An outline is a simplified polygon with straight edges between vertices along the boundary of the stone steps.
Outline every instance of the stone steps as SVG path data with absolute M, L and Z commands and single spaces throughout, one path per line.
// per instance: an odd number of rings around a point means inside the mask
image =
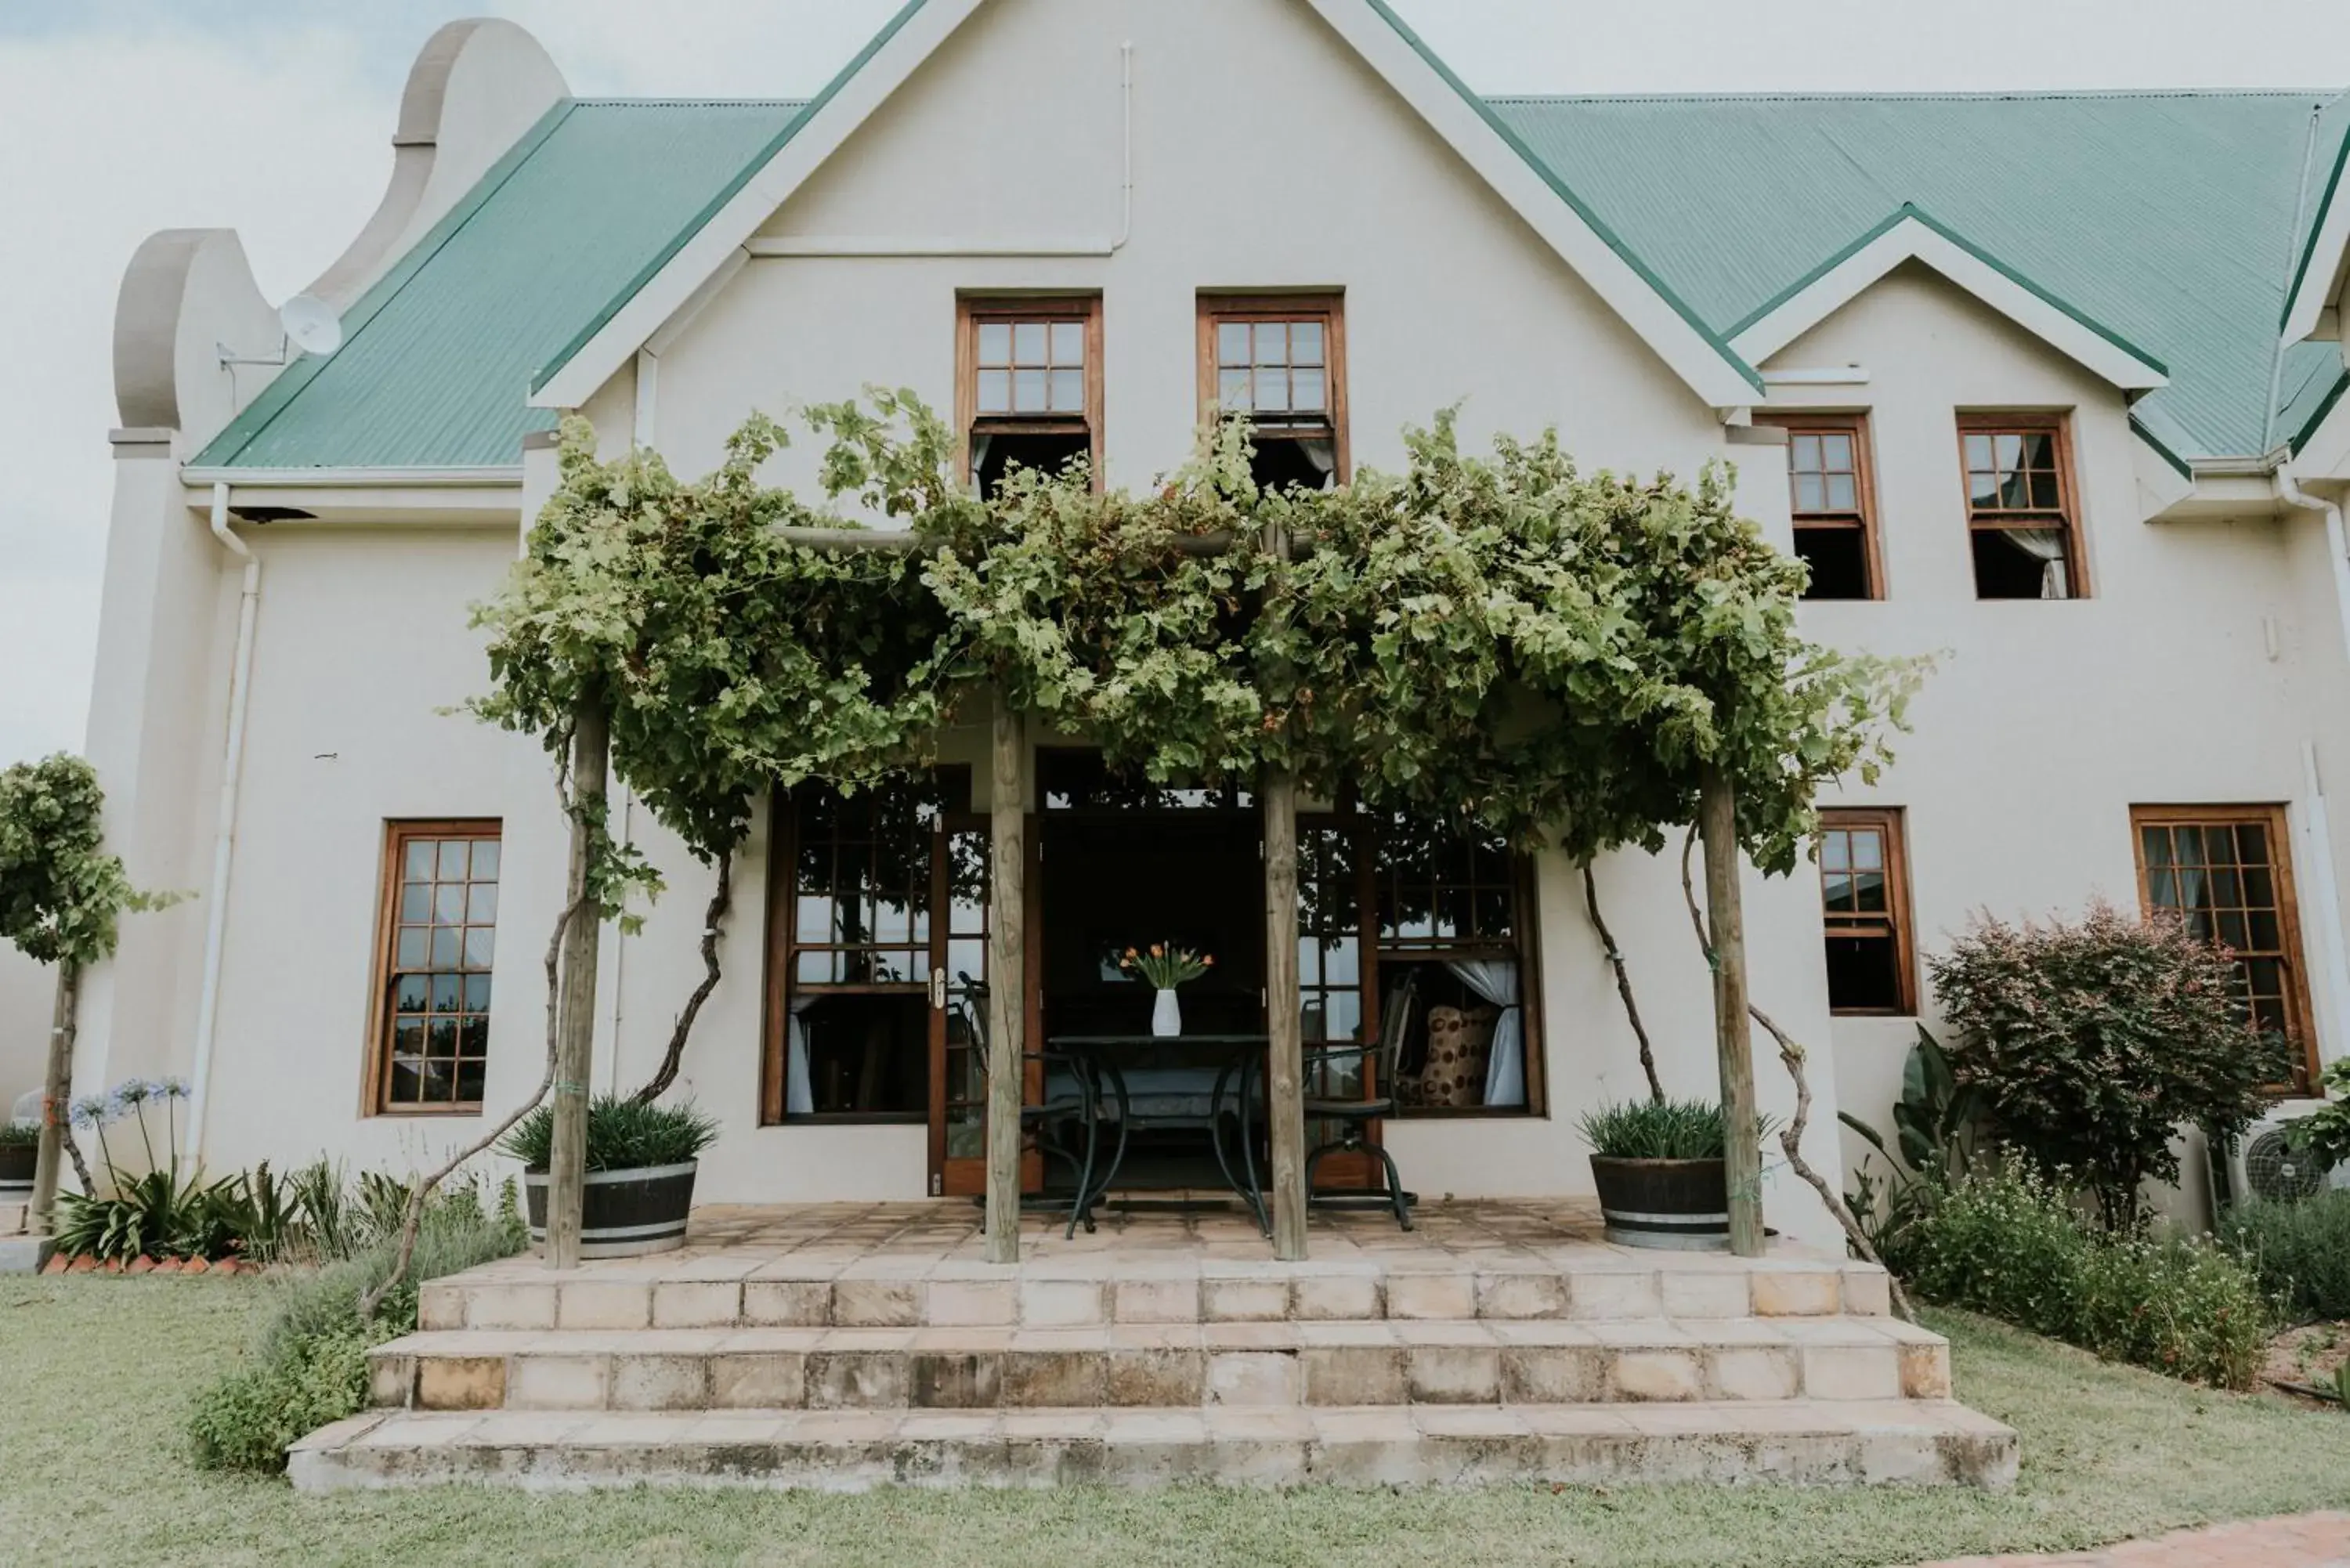
M 1067 1328 L 1097 1325 L 1291 1321 L 1722 1319 L 1889 1314 L 1887 1279 L 1876 1265 L 1794 1257 L 1749 1262 L 1683 1252 L 1654 1263 L 1621 1249 L 1588 1248 L 1555 1258 L 1429 1266 L 1421 1258 L 1282 1264 L 1263 1260 L 1129 1261 L 1097 1254 L 1024 1262 L 1016 1273 L 993 1265 L 924 1258 L 711 1258 L 606 1262 L 554 1281 L 534 1259 L 515 1260 L 425 1285 L 420 1302 L 420 1327 L 431 1330 L 651 1329 L 742 1326 Z
M 1728 1403 L 1409 1406 L 1114 1410 L 1086 1408 L 999 1412 L 755 1410 L 693 1413 L 372 1412 L 325 1428 L 293 1446 L 287 1469 L 296 1489 L 308 1492 L 471 1480 L 556 1491 L 640 1484 L 859 1490 L 884 1485 L 1028 1487 L 1088 1483 L 1149 1487 L 1187 1480 L 1234 1486 L 1689 1482 L 2012 1484 L 2017 1455 L 2013 1431 L 1947 1400 L 1803 1401 Z
M 757 1328 L 419 1332 L 370 1352 L 371 1403 L 380 1407 L 440 1410 L 681 1410 L 733 1408 L 984 1409 L 1050 1407 L 1159 1407 L 1830 1400 L 1940 1399 L 1950 1394 L 1947 1344 L 1939 1336 L 1888 1317 L 1807 1318 L 1276 1322 L 1050 1328 Z

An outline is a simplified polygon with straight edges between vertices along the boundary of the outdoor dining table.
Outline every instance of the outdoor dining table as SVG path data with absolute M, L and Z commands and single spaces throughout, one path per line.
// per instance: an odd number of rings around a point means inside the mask
M 1084 1063 L 1096 1077 L 1095 1093 L 1106 1086 L 1118 1123 L 1118 1139 L 1106 1168 L 1097 1171 L 1092 1191 L 1096 1197 L 1114 1189 L 1135 1132 L 1169 1127 L 1202 1127 L 1223 1179 L 1263 1230 L 1270 1230 L 1253 1148 L 1253 1099 L 1271 1038 L 1260 1033 L 1081 1034 L 1050 1036 L 1046 1049 Z M 1170 1071 L 1154 1064 L 1168 1056 L 1198 1058 L 1200 1073 L 1215 1070 L 1205 1116 L 1152 1111 L 1150 1102 L 1170 1096 L 1157 1089 L 1131 1090 L 1128 1075 Z M 1239 1161 L 1228 1155 L 1220 1130 L 1228 1107 L 1235 1116 Z

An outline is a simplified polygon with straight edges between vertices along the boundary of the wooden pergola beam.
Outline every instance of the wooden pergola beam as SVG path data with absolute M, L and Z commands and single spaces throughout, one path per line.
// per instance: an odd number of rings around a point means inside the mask
M 1265 1004 L 1268 1038 L 1266 1087 L 1274 1256 L 1281 1261 L 1304 1261 L 1307 1254 L 1307 1220 L 1298 936 L 1296 788 L 1294 774 L 1268 767 L 1259 782 L 1263 824 L 1266 962 Z
M 1021 1150 L 1025 1044 L 1025 789 L 1027 724 L 998 691 L 994 701 L 992 764 L 987 1012 L 987 1087 L 984 1235 L 987 1262 L 1016 1264 L 1020 1257 Z

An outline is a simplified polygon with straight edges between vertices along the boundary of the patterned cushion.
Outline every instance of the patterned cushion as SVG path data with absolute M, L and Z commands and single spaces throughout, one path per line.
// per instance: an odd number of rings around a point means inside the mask
M 1487 1005 L 1465 1011 L 1449 1005 L 1429 1009 L 1427 1065 L 1420 1075 L 1421 1105 L 1456 1107 L 1482 1106 L 1488 1060 L 1498 1011 Z

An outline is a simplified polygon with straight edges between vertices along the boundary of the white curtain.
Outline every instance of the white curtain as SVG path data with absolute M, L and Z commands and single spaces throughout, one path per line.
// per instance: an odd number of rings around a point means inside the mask
M 1336 462 L 1336 448 L 1334 439 L 1309 437 L 1300 439 L 1297 443 L 1303 454 L 1323 478 L 1326 485 L 1330 483 L 1335 474 Z
M 786 1079 L 786 1116 L 812 1115 L 814 1110 L 807 1044 L 800 1016 L 820 998 L 812 996 L 801 996 L 791 999 L 787 1022 Z
M 1504 960 L 1478 961 L 1447 960 L 1446 969 L 1482 998 L 1500 1009 L 1492 1038 L 1483 1104 L 1488 1107 L 1514 1107 L 1525 1105 L 1523 1016 L 1519 1002 L 1519 975 L 1516 962 Z
M 2064 559 L 2065 539 L 2064 532 L 2058 529 L 2008 528 L 2002 531 L 2002 538 L 2021 550 L 2043 563 L 2041 599 L 2061 600 L 2070 597 L 2067 565 Z

